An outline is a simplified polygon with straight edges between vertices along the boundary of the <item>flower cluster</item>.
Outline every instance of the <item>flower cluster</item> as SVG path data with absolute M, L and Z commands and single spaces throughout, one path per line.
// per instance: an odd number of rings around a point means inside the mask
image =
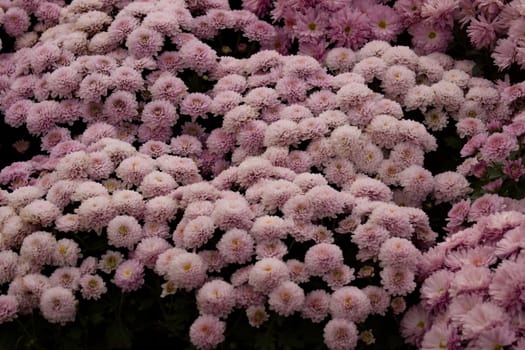
M 352 1 L 350 5 L 339 1 L 313 1 L 277 0 L 273 1 L 261 0 L 242 0 L 243 7 L 274 24 L 278 35 L 273 48 L 283 53 L 289 53 L 293 47 L 292 43 L 297 42 L 299 53 L 305 54 L 322 59 L 330 48 L 343 47 L 357 49 L 373 40 L 383 40 L 395 43 L 402 32 L 411 36 L 411 47 L 420 54 L 428 54 L 434 52 L 445 52 L 453 40 L 454 31 L 461 30 L 475 49 L 491 49 L 494 62 L 501 70 L 509 68 L 513 63 L 517 63 L 521 68 L 525 67 L 524 44 L 520 37 L 525 19 L 520 1 L 511 1 L 507 3 L 500 1 L 482 1 L 466 0 L 458 1 L 426 0 L 399 0 L 388 3 L 380 0 L 368 1 Z
M 474 194 L 478 197 L 484 193 L 496 193 L 504 196 L 518 199 L 523 198 L 522 185 L 525 181 L 525 165 L 523 156 L 524 150 L 525 118 L 519 107 L 523 89 L 523 83 L 504 87 L 501 94 L 501 102 L 511 112 L 502 118 L 482 120 L 474 118 L 468 118 L 457 122 L 456 126 L 460 137 L 465 137 L 467 140 L 460 152 L 461 156 L 465 158 L 464 162 L 458 167 L 458 171 L 469 178 L 476 190 Z
M 407 311 L 401 324 L 401 331 L 407 342 L 423 349 L 433 349 L 445 344 L 454 348 L 475 348 L 479 349 L 500 348 L 519 349 L 524 346 L 522 333 L 523 323 L 523 301 L 520 296 L 525 277 L 523 271 L 523 239 L 525 232 L 525 214 L 514 211 L 507 211 L 501 203 L 503 198 L 492 198 L 493 209 L 481 215 L 475 202 L 470 208 L 466 207 L 468 215 L 475 223 L 471 226 L 448 236 L 444 241 L 424 254 L 420 267 L 423 275 L 428 277 L 423 281 L 420 291 L 421 302 Z
M 375 342 L 369 319 L 396 319 L 410 304 L 400 328 L 407 343 L 422 348 L 522 348 L 523 237 L 525 224 L 523 204 L 525 119 L 522 109 L 525 85 L 475 77 L 473 61 L 455 59 L 442 52 L 452 40 L 452 27 L 459 20 L 476 48 L 495 47 L 495 62 L 503 68 L 520 61 L 521 5 L 517 2 L 477 1 L 399 0 L 391 8 L 383 2 L 354 1 L 348 6 L 339 1 L 242 0 L 243 10 L 232 10 L 227 0 L 145 2 L 78 0 L 67 3 L 17 0 L 7 4 L 0 1 L 0 26 L 14 46 L 0 56 L 0 112 L 6 125 L 26 131 L 39 141 L 42 153 L 0 169 L 0 325 L 38 311 L 48 322 L 63 325 L 76 321 L 80 304 L 103 299 L 116 290 L 132 298 L 154 279 L 164 301 L 190 295 L 198 314 L 186 330 L 194 347 L 211 350 L 225 341 L 230 315 L 241 312 L 253 329 L 292 317 L 317 324 L 329 349 L 352 349 Z M 447 143 L 456 143 L 465 162 L 438 171 L 428 161 Z M 413 48 L 391 44 L 406 29 L 412 36 Z M 432 208 L 451 208 L 443 228 Z M 514 45 L 512 58 L 497 47 Z M 299 55 L 288 54 L 297 40 Z M 277 27 L 265 22 L 269 13 Z M 419 304 L 411 303 L 419 292 Z
M 316 323 L 332 317 L 325 329 L 325 342 L 334 349 L 341 340 L 334 325 L 340 323 L 348 327 L 347 347 L 357 342 L 355 323 L 363 322 L 371 314 L 386 314 L 391 297 L 407 295 L 415 289 L 416 264 L 421 255 L 419 248 L 431 245 L 435 238 L 425 213 L 420 209 L 399 207 L 393 203 L 390 188 L 376 180 L 361 174 L 342 192 L 330 186 L 322 174 L 298 173 L 285 167 L 276 166 L 263 157 L 251 157 L 221 173 L 211 181 L 203 181 L 192 158 L 176 156 L 170 150 L 155 158 L 120 140 L 104 137 L 83 150 L 69 153 L 56 162 L 47 179 L 4 193 L 0 209 L 2 226 L 0 264 L 4 272 L 1 283 L 8 284 L 2 323 L 38 309 L 49 322 L 62 324 L 74 320 L 79 299 L 97 299 L 107 291 L 106 284 L 112 282 L 126 294 L 142 287 L 147 268 L 165 278 L 162 295 L 167 296 L 182 290 L 196 290 L 196 303 L 201 315 L 189 330 L 192 341 L 200 349 L 212 348 L 224 339 L 224 320 L 234 308 L 245 308 L 250 324 L 257 328 L 267 317 L 267 309 L 285 317 L 297 313 Z M 108 251 L 99 256 L 84 256 L 74 234 L 92 230 L 107 241 Z M 380 274 L 380 283 L 361 289 L 348 284 L 357 277 L 353 273 L 366 265 L 369 275 Z M 349 235 L 358 250 L 357 257 L 346 256 L 337 242 Z M 325 288 L 307 292 L 304 288 L 312 278 L 322 278 Z M 290 249 L 291 241 L 307 250 L 302 256 Z M 223 273 L 236 265 L 231 275 Z M 330 222 L 334 229 L 321 223 Z

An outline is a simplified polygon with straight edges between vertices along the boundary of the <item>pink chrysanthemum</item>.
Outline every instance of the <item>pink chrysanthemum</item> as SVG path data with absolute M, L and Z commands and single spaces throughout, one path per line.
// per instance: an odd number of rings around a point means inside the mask
M 214 280 L 204 284 L 199 290 L 196 297 L 197 307 L 202 314 L 207 314 L 219 317 L 226 317 L 232 310 L 235 305 L 235 296 L 233 292 L 233 286 L 226 282 L 219 280 Z
M 125 261 L 119 265 L 115 272 L 114 277 L 112 281 L 124 292 L 134 291 L 140 288 L 144 283 L 144 265 L 137 260 L 133 259 Z
M 372 286 L 370 285 L 361 290 L 365 293 L 369 299 L 371 308 L 370 313 L 373 314 L 378 314 L 384 316 L 387 310 L 390 305 L 390 300 L 391 302 L 390 296 L 383 288 L 376 286 Z
M 176 255 L 167 268 L 167 278 L 172 281 L 179 287 L 188 290 L 196 288 L 202 285 L 206 278 L 206 266 L 202 258 L 198 254 L 184 252 Z
M 397 36 L 402 30 L 401 19 L 395 10 L 387 6 L 379 5 L 373 5 L 366 11 L 369 18 L 369 23 L 371 32 L 374 39 L 387 41 L 386 42 L 395 40 Z
M 225 337 L 224 334 L 226 326 L 226 323 L 222 321 L 217 317 L 210 315 L 202 315 L 197 318 L 190 327 L 189 333 L 192 344 L 199 350 L 210 350 L 216 348 L 218 344 L 224 341 Z
M 274 258 L 264 258 L 256 263 L 250 271 L 249 274 L 249 284 L 257 291 L 266 292 L 266 293 L 270 291 L 281 283 L 289 279 L 289 271 L 287 265 L 282 260 Z
M 142 263 L 149 268 L 154 268 L 157 260 L 158 256 L 171 247 L 171 245 L 164 239 L 160 237 L 146 237 L 139 242 L 133 254 L 133 258 L 138 260 Z
M 329 311 L 330 299 L 330 294 L 323 290 L 314 290 L 307 294 L 304 301 L 301 311 L 301 316 L 310 320 L 315 323 L 319 323 L 327 317 Z
M 411 292 L 416 288 L 416 284 L 414 280 L 414 271 L 400 267 L 391 267 L 387 266 L 380 272 L 382 284 L 387 291 L 392 295 L 406 295 Z
M 358 332 L 356 327 L 354 323 L 345 319 L 336 318 L 329 321 L 326 325 L 323 332 L 324 341 L 327 346 L 330 350 L 340 350 L 353 349 L 357 346 L 358 338 Z
M 81 293 L 83 298 L 88 300 L 92 299 L 97 300 L 101 298 L 102 294 L 106 293 L 107 289 L 106 285 L 104 281 L 99 275 L 94 275 L 86 274 L 81 277 L 80 281 Z
M 343 263 L 343 255 L 341 249 L 337 245 L 325 243 L 321 243 L 313 246 L 306 252 L 304 261 L 308 272 L 312 275 L 317 276 L 321 276 L 333 269 L 340 267 Z
M 406 343 L 414 345 L 419 346 L 423 338 L 431 323 L 429 317 L 428 312 L 424 308 L 419 305 L 411 307 L 405 314 L 401 322 L 401 333 L 404 338 Z
M 420 257 L 420 252 L 415 248 L 411 242 L 403 238 L 393 237 L 385 241 L 381 246 L 378 257 L 382 266 L 392 266 L 403 267 L 411 269 L 415 268 L 416 264 Z
M 216 202 L 216 206 L 211 216 L 217 226 L 225 230 L 233 228 L 248 229 L 252 226 L 252 220 L 254 216 L 246 200 L 239 198 L 237 199 L 221 199 Z
M 131 249 L 135 244 L 139 242 L 143 235 L 142 228 L 138 221 L 134 217 L 125 215 L 120 215 L 113 218 L 108 224 L 107 230 L 108 240 L 109 244 L 118 247 L 124 247 Z
M 0 324 L 12 321 L 17 317 L 18 309 L 18 303 L 16 297 L 11 295 L 0 295 Z
M 56 286 L 45 290 L 42 294 L 40 301 L 40 309 L 44 318 L 51 323 L 58 323 L 62 325 L 68 322 L 74 321 L 76 316 L 76 309 L 78 302 L 75 298 L 71 290 Z
M 248 319 L 249 324 L 253 327 L 258 328 L 266 321 L 269 319 L 269 316 L 265 309 L 265 307 L 263 306 L 251 305 L 253 306 L 249 306 L 246 310 L 246 315 Z
M 288 316 L 301 309 L 305 299 L 305 295 L 303 289 L 299 286 L 293 282 L 289 281 L 285 281 L 278 286 L 270 292 L 268 302 L 271 309 L 275 311 L 280 315 L 284 316 Z
M 251 259 L 254 252 L 254 239 L 245 231 L 237 229 L 232 229 L 225 233 L 217 244 L 217 248 L 226 261 L 232 263 L 243 263 Z
M 355 322 L 362 322 L 367 318 L 371 311 L 370 301 L 365 293 L 356 287 L 343 287 L 333 292 L 330 303 L 330 312 L 334 318 L 343 318 Z
M 469 186 L 469 182 L 465 178 L 465 177 L 455 172 L 445 172 L 439 174 L 434 177 L 434 192 L 433 194 L 437 202 L 451 202 L 469 193 L 471 190 Z

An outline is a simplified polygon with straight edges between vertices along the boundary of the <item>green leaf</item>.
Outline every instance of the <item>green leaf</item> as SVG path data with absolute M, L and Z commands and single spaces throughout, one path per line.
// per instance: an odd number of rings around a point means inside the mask
M 487 174 L 486 176 L 488 180 L 495 180 L 499 178 L 503 175 L 500 168 L 496 166 L 492 166 L 494 167 L 489 167 L 487 170 Z

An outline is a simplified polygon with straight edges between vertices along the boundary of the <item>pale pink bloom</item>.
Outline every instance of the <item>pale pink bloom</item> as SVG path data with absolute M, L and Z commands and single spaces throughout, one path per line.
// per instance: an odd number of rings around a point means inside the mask
M 157 260 L 158 256 L 171 247 L 167 241 L 160 237 L 146 237 L 139 242 L 135 249 L 133 253 L 133 258 L 138 260 L 146 266 L 150 268 L 154 268 Z
M 416 84 L 416 74 L 410 69 L 402 65 L 391 65 L 385 72 L 382 77 L 382 81 L 381 86 L 386 96 L 391 98 L 400 97 L 404 96 L 409 89 L 413 88 Z
M 295 283 L 290 281 L 284 281 L 269 293 L 268 303 L 270 308 L 280 315 L 285 316 L 289 316 L 297 311 L 301 310 L 305 300 L 305 295 L 303 289 Z
M 352 70 L 352 73 L 362 76 L 367 83 L 372 82 L 375 78 L 379 78 L 383 75 L 387 68 L 387 65 L 385 61 L 379 57 L 373 56 L 371 57 L 364 58 L 355 64 Z
M 17 317 L 18 309 L 18 303 L 15 296 L 11 295 L 0 295 L 0 324 L 12 321 Z
M 393 41 L 402 30 L 401 19 L 395 10 L 389 7 L 381 5 L 373 5 L 366 10 L 366 14 L 368 15 L 372 37 L 378 40 Z
M 174 106 L 169 101 L 165 100 L 155 100 L 150 102 L 145 105 L 141 116 L 141 120 L 145 123 L 154 127 L 170 127 L 174 125 L 177 121 L 179 117 Z
M 482 146 L 480 150 L 481 155 L 483 159 L 489 162 L 501 162 L 508 158 L 511 152 L 517 150 L 518 146 L 516 138 L 512 135 L 505 133 L 501 133 L 497 132 L 490 135 Z
M 489 288 L 489 293 L 493 301 L 498 305 L 502 307 L 519 309 L 521 302 L 521 286 L 525 280 L 525 274 L 519 263 L 513 261 L 505 260 L 499 265 L 495 271 L 494 277 L 491 282 Z
M 442 348 L 446 348 L 448 344 L 452 341 L 452 331 L 451 326 L 447 326 L 445 322 L 436 322 L 431 326 L 429 330 L 425 333 L 420 345 L 422 350 L 436 350 Z
M 54 265 L 59 266 L 76 266 L 78 258 L 81 256 L 79 247 L 77 243 L 70 239 L 64 238 L 57 241 L 56 249 L 53 257 L 53 261 Z
M 420 252 L 411 242 L 402 238 L 394 237 L 386 240 L 381 246 L 378 256 L 381 266 L 386 267 L 403 267 L 409 269 L 415 269 L 417 261 L 420 259 Z
M 312 275 L 317 276 L 321 276 L 333 269 L 340 267 L 343 263 L 343 257 L 341 249 L 337 245 L 325 243 L 320 243 L 309 248 L 305 255 L 305 260 L 304 260 L 307 271 Z
M 342 213 L 344 209 L 343 197 L 340 192 L 331 187 L 327 185 L 320 185 L 312 188 L 305 193 L 306 199 L 310 201 L 315 209 L 314 213 L 313 218 L 334 217 L 338 214 Z
M 405 314 L 401 322 L 401 333 L 404 338 L 406 343 L 417 346 L 419 346 L 422 340 L 425 333 L 430 327 L 431 323 L 428 312 L 421 305 L 417 305 L 410 308 Z
M 0 276 L 0 283 L 3 284 L 11 281 L 15 276 L 17 265 L 19 258 L 18 254 L 10 250 L 3 250 L 0 254 L 0 270 L 2 273 Z
M 98 275 L 94 275 L 86 274 L 81 277 L 80 282 L 81 293 L 83 298 L 89 300 L 89 299 L 98 300 L 101 296 L 107 292 L 107 288 L 105 283 L 103 279 Z
M 144 283 L 144 265 L 140 261 L 133 259 L 125 261 L 118 266 L 112 281 L 118 287 L 125 293 L 134 291 L 140 288 Z
M 451 202 L 456 200 L 471 192 L 468 181 L 465 178 L 465 177 L 455 172 L 444 172 L 434 176 L 434 192 L 433 194 L 437 202 Z
M 137 192 L 129 190 L 115 190 L 112 195 L 112 199 L 113 205 L 117 213 L 121 215 L 127 215 L 134 216 L 138 218 L 142 217 L 145 207 L 144 201 L 142 195 Z
M 57 323 L 64 325 L 65 323 L 74 321 L 76 316 L 76 310 L 78 302 L 75 298 L 71 290 L 59 286 L 55 287 L 52 287 L 43 291 L 40 301 L 40 309 L 44 318 L 51 323 Z
M 274 211 L 283 207 L 287 200 L 296 195 L 300 194 L 301 192 L 300 188 L 292 182 L 287 180 L 267 180 L 262 183 L 262 190 L 260 204 L 263 206 L 267 213 L 273 213 Z M 320 210 L 326 209 L 322 206 Z
M 106 253 L 102 255 L 99 261 L 99 269 L 105 273 L 109 273 L 115 270 L 121 264 L 123 260 L 123 256 L 120 252 L 114 251 L 107 251 Z
M 414 273 L 410 270 L 402 268 L 396 268 L 387 266 L 380 272 L 381 278 L 381 282 L 385 289 L 392 295 L 398 295 L 403 296 L 408 294 L 416 288 L 416 284 L 414 280 Z
M 6 34 L 10 36 L 15 37 L 19 36 L 28 30 L 31 24 L 29 16 L 27 12 L 23 9 L 19 7 L 10 7 L 5 13 L 3 17 L 3 28 Z
M 364 176 L 365 177 L 360 177 L 351 183 L 347 191 L 354 196 L 358 198 L 363 198 L 376 201 L 382 201 L 387 202 L 392 200 L 392 191 L 383 183 L 381 181 Z
M 226 317 L 232 310 L 235 305 L 235 298 L 233 286 L 226 282 L 219 280 L 214 280 L 204 284 L 198 291 L 196 297 L 197 307 L 202 314 L 207 314 L 219 317 Z
M 330 302 L 330 294 L 323 290 L 315 290 L 308 293 L 305 298 L 303 305 L 301 309 L 301 316 L 310 320 L 315 323 L 318 323 L 325 319 L 328 314 Z
M 197 40 L 191 40 L 181 45 L 179 49 L 179 55 L 183 64 L 183 68 L 189 68 L 193 70 L 198 74 L 202 75 L 204 73 L 209 71 L 213 71 L 217 64 L 217 56 L 214 50 L 207 45 Z
M 519 226 L 506 232 L 502 239 L 496 243 L 496 248 L 495 253 L 498 257 L 503 258 L 518 252 L 522 248 L 525 236 L 525 230 L 523 226 Z
M 370 310 L 370 314 L 378 314 L 384 316 L 387 310 L 390 305 L 390 296 L 383 288 L 376 286 L 369 285 L 362 289 L 363 293 L 365 293 L 369 299 L 371 308 Z
M 203 284 L 206 278 L 206 266 L 202 258 L 198 254 L 184 252 L 176 255 L 168 266 L 167 273 L 168 279 L 173 281 L 178 286 L 187 290 L 191 290 L 197 288 Z
M 339 267 L 329 271 L 329 272 L 322 276 L 322 278 L 332 290 L 336 290 L 348 284 L 355 279 L 354 274 L 354 269 L 346 265 L 343 265 Z
M 245 199 L 239 199 L 230 200 L 221 199 L 216 202 L 215 208 L 211 216 L 217 226 L 223 229 L 237 228 L 242 229 L 249 229 L 252 225 L 253 214 Z
M 49 280 L 51 286 L 58 286 L 75 291 L 79 288 L 79 282 L 81 275 L 80 270 L 75 267 L 59 267 L 50 275 Z
M 486 267 L 470 266 L 467 265 L 457 272 L 455 274 L 450 286 L 450 295 L 454 297 L 459 294 L 463 293 L 472 292 L 483 291 L 487 289 L 492 279 L 492 274 L 490 270 Z
M 452 36 L 449 28 L 440 28 L 440 26 L 429 22 L 422 21 L 409 27 L 409 32 L 412 36 L 412 43 L 414 46 L 414 50 L 420 54 L 427 54 L 438 51 L 439 52 L 445 51 L 452 40 Z
M 201 315 L 191 325 L 189 333 L 192 344 L 199 350 L 210 350 L 216 348 L 218 344 L 219 344 L 225 340 L 224 331 L 225 333 L 226 323 L 222 321 L 217 317 L 210 315 Z
M 484 16 L 478 16 L 478 18 L 472 19 L 467 29 L 467 33 L 473 45 L 476 49 L 491 48 L 496 41 L 497 35 L 495 23 Z
M 428 308 L 432 309 L 440 306 L 444 303 L 448 301 L 448 291 L 451 282 L 454 275 L 452 272 L 445 270 L 440 270 L 435 272 L 427 278 L 425 280 L 422 285 L 420 290 L 422 299 Z
M 279 79 L 275 85 L 275 89 L 281 98 L 281 99 L 286 100 L 289 104 L 301 102 L 306 99 L 309 86 L 304 80 L 295 77 L 287 76 L 282 77 L 284 78 Z
M 367 318 L 371 311 L 370 301 L 365 293 L 357 287 L 342 287 L 334 292 L 330 301 L 330 312 L 333 318 L 343 318 L 355 322 L 362 322 Z
M 357 226 L 355 229 L 351 239 L 360 249 L 366 249 L 375 255 L 378 254 L 381 246 L 384 241 L 390 237 L 389 232 L 384 228 L 375 224 L 367 223 Z
M 272 240 L 267 240 L 258 242 L 255 247 L 256 259 L 273 258 L 282 259 L 284 255 L 288 254 L 288 249 L 285 243 L 277 238 Z
M 441 80 L 431 86 L 434 91 L 435 97 L 435 104 L 443 107 L 448 111 L 458 111 L 464 101 L 464 96 L 463 92 L 459 86 L 451 82 L 445 80 Z
M 433 191 L 434 185 L 434 179 L 429 171 L 417 165 L 412 165 L 407 168 L 398 174 L 399 182 L 403 188 L 407 193 L 410 197 L 418 199 L 425 199 L 427 195 Z
M 130 249 L 137 243 L 141 240 L 143 236 L 142 227 L 134 217 L 124 215 L 120 215 L 115 217 L 110 221 L 109 221 L 107 229 L 108 241 L 109 244 L 116 247 L 124 247 Z
M 358 106 L 374 97 L 374 92 L 365 85 L 356 83 L 350 83 L 345 85 L 337 92 L 336 96 L 336 100 L 337 104 L 342 111 L 346 112 L 352 108 Z
M 258 241 L 275 239 L 275 238 L 282 239 L 286 237 L 287 233 L 287 224 L 284 220 L 279 217 L 275 216 L 261 216 L 255 220 L 253 225 L 250 230 L 250 234 Z
M 489 302 L 485 302 L 476 305 L 462 317 L 462 328 L 464 337 L 468 339 L 474 338 L 482 334 L 482 333 L 495 326 L 503 324 L 506 320 L 507 315 L 505 313 L 503 309 Z
M 403 103 L 408 110 L 412 110 L 419 109 L 425 111 L 427 107 L 432 104 L 434 97 L 434 93 L 432 89 L 428 86 L 424 85 L 417 85 L 410 88 L 405 94 Z
M 225 233 L 217 244 L 217 248 L 225 260 L 230 263 L 243 263 L 250 260 L 254 252 L 254 239 L 245 231 L 237 229 L 232 229 Z
M 151 198 L 151 197 L 167 195 L 176 188 L 178 187 L 178 185 L 171 175 L 160 171 L 153 171 L 148 174 L 143 178 L 138 190 L 145 198 Z
M 250 271 L 249 274 L 249 284 L 257 291 L 265 292 L 266 293 L 270 291 L 281 283 L 289 279 L 289 271 L 287 266 L 282 260 L 274 258 L 264 258 L 256 263 Z
M 269 316 L 266 311 L 264 306 L 250 305 L 246 310 L 246 315 L 248 319 L 249 324 L 253 327 L 258 328 L 265 322 L 269 319 Z
M 101 100 L 101 98 L 107 95 L 108 88 L 110 87 L 110 82 L 109 77 L 103 74 L 99 73 L 93 73 L 86 76 L 80 83 L 79 88 L 76 95 L 81 99 L 87 102 L 97 102 Z
M 189 221 L 185 224 L 182 238 L 182 242 L 177 239 L 176 244 L 181 247 L 189 249 L 193 249 L 201 247 L 204 244 L 212 237 L 215 231 L 215 227 L 214 222 L 212 218 L 208 216 L 201 216 Z
M 25 237 L 20 248 L 20 258 L 27 259 L 36 265 L 41 266 L 52 262 L 52 258 L 55 250 L 57 242 L 53 235 L 50 233 L 42 231 L 36 231 Z
M 423 122 L 430 130 L 435 131 L 439 131 L 444 129 L 448 125 L 449 118 L 447 113 L 441 109 L 433 109 L 425 113 L 425 118 Z
M 357 346 L 358 336 L 358 332 L 356 327 L 354 323 L 345 319 L 336 318 L 329 321 L 326 325 L 323 332 L 324 341 L 327 346 L 330 350 L 336 350 L 353 349 Z
M 286 263 L 290 272 L 290 278 L 292 282 L 299 283 L 303 283 L 308 282 L 309 278 L 306 268 L 304 263 L 299 261 L 299 260 L 294 259 L 290 259 L 286 261 Z
M 478 349 L 493 349 L 499 347 L 509 346 L 513 344 L 516 340 L 516 332 L 506 325 L 504 325 L 495 327 L 483 332 L 476 341 L 473 341 L 473 346 Z M 518 344 L 515 348 L 519 348 Z

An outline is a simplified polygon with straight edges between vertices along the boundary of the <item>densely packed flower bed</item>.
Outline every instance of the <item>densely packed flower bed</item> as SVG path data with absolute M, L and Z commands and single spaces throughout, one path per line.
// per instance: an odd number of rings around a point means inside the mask
M 524 155 L 523 6 L 521 1 L 442 0 L 372 1 L 242 0 L 174 0 L 146 1 L 88 0 L 60 1 L 18 0 L 0 2 L 0 112 L 3 132 L 0 186 L 0 336 L 8 348 L 69 348 L 104 349 L 144 348 L 369 349 L 524 349 L 525 162 Z

